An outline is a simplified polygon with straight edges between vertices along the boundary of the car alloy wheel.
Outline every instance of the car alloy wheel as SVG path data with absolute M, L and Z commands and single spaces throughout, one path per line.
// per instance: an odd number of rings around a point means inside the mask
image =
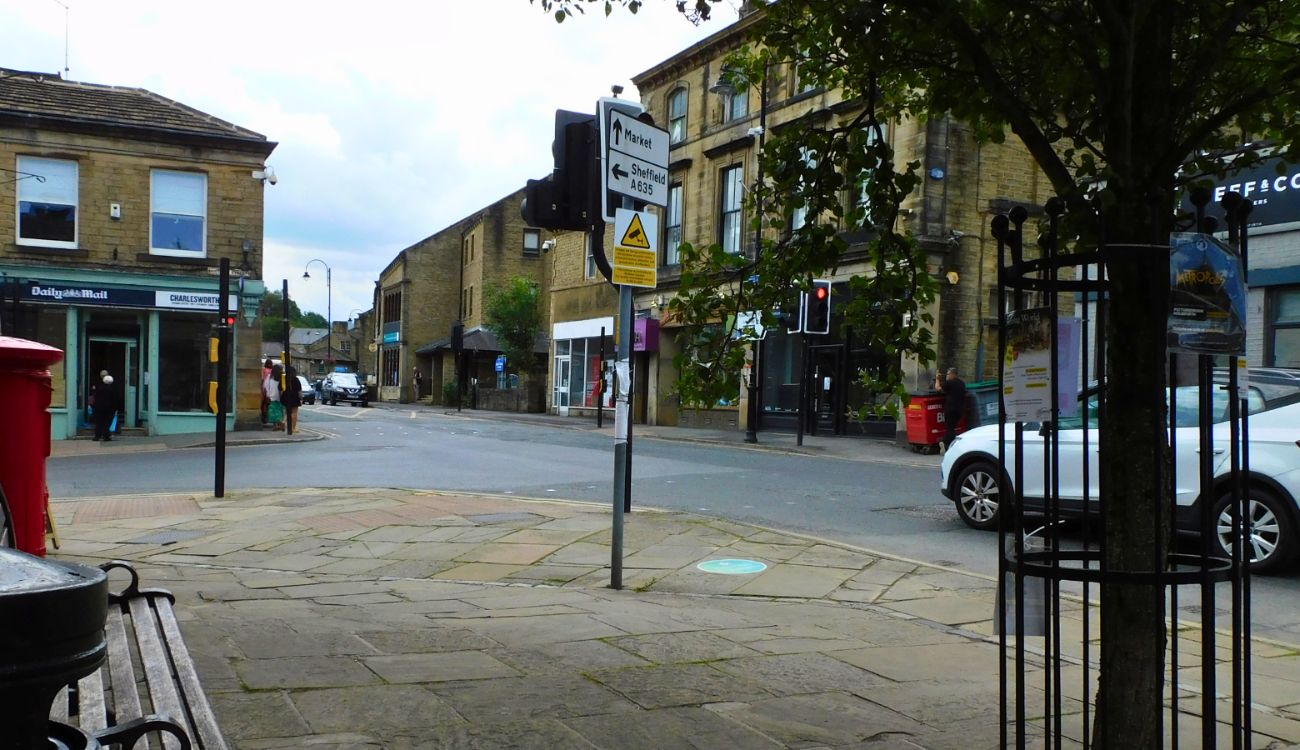
M 982 461 L 970 465 L 963 469 L 956 484 L 956 507 L 961 520 L 973 528 L 987 530 L 996 528 L 998 523 L 998 512 L 1000 505 L 999 483 L 996 474 L 996 468 L 991 464 Z
M 1283 569 L 1289 565 L 1295 554 L 1296 541 L 1294 528 L 1282 504 L 1270 493 L 1256 487 L 1248 489 L 1247 506 L 1247 543 L 1252 571 L 1259 573 L 1269 573 Z M 1231 507 L 1231 493 L 1221 497 L 1216 505 L 1216 539 L 1220 550 L 1224 556 L 1231 558 L 1233 547 L 1233 515 Z

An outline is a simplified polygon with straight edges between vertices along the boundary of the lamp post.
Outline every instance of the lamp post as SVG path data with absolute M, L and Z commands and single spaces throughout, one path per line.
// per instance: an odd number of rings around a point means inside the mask
M 321 259 L 312 259 L 306 264 L 303 276 L 304 279 L 310 279 L 310 273 L 306 270 L 312 263 L 319 263 L 324 266 L 326 270 L 327 294 L 327 350 L 325 359 L 327 368 L 327 376 L 333 358 L 332 335 L 332 274 L 331 267 Z

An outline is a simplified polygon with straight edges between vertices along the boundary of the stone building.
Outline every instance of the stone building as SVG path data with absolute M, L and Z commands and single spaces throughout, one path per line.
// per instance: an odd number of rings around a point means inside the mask
M 451 351 L 451 330 L 458 321 L 464 329 L 464 376 L 467 390 L 473 384 L 486 391 L 496 384 L 495 362 L 502 349 L 483 325 L 484 288 L 521 276 L 535 279 L 543 290 L 543 305 L 548 285 L 543 257 L 543 230 L 525 226 L 519 211 L 524 194 L 522 188 L 401 251 L 380 274 L 375 293 L 375 329 L 379 350 L 378 379 L 380 400 L 408 402 L 416 398 L 413 388 L 415 369 L 421 371 L 422 391 L 419 398 L 430 397 L 441 403 L 444 384 L 455 383 L 457 365 Z M 539 384 L 544 366 L 545 342 L 538 342 L 538 360 L 527 367 Z M 519 363 L 508 363 L 507 373 L 521 370 Z
M 794 65 L 772 64 L 767 71 L 766 96 L 757 88 L 741 89 L 720 85 L 725 57 L 740 47 L 759 15 L 749 12 L 735 23 L 632 78 L 650 115 L 670 132 L 669 205 L 661 212 L 659 288 L 640 291 L 635 298 L 636 317 L 658 321 L 657 347 L 637 354 L 636 394 L 646 404 L 639 417 L 651 423 L 744 428 L 747 409 L 744 388 L 740 402 L 699 411 L 683 409 L 673 394 L 679 328 L 665 312 L 664 302 L 676 292 L 681 271 L 676 250 L 681 241 L 703 246 L 717 242 L 733 252 L 751 253 L 755 244 L 743 195 L 756 178 L 760 136 L 794 123 L 843 124 L 860 113 L 864 104 L 801 82 Z M 1003 144 L 976 144 L 968 126 L 944 117 L 924 121 L 887 122 L 884 135 L 894 148 L 896 164 L 921 161 L 924 182 L 903 204 L 904 223 L 928 253 L 930 269 L 943 286 L 934 308 L 938 360 L 923 371 L 916 363 L 900 362 L 913 388 L 927 389 L 935 368 L 958 367 L 968 383 L 996 374 L 996 242 L 987 231 L 990 217 L 1019 203 L 1038 216 L 1052 189 L 1014 135 Z M 832 305 L 832 334 L 808 337 L 811 378 L 807 384 L 818 430 L 836 434 L 858 434 L 870 428 L 843 417 L 847 408 L 859 405 L 864 397 L 853 383 L 858 368 L 879 366 L 887 354 L 861 348 L 841 330 L 842 314 Z M 794 429 L 804 352 L 800 336 L 769 330 L 758 354 L 759 429 Z M 851 248 L 832 277 L 836 299 L 850 276 L 866 274 L 863 251 L 871 235 L 846 236 Z
M 235 315 L 232 426 L 259 424 L 261 335 L 257 317 L 262 294 L 263 192 L 268 175 L 265 161 L 276 145 L 264 136 L 143 89 L 64 81 L 57 75 L 0 69 L 0 289 L 4 290 L 2 333 L 34 339 L 64 350 L 65 360 L 53 368 L 52 428 L 54 440 L 74 437 L 85 420 L 88 393 L 103 369 L 115 377 L 122 427 L 157 434 L 214 431 L 207 395 L 211 369 L 207 360 L 209 328 L 218 321 L 218 260 L 230 259 L 233 280 L 228 299 Z

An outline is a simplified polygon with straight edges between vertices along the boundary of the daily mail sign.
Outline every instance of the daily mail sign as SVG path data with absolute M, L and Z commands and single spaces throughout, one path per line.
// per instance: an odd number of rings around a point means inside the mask
M 607 220 L 613 220 L 622 197 L 657 206 L 666 206 L 668 195 L 668 156 L 669 132 L 637 118 L 645 111 L 640 105 L 626 100 L 603 98 L 598 101 L 597 110 L 601 136 L 603 212 Z

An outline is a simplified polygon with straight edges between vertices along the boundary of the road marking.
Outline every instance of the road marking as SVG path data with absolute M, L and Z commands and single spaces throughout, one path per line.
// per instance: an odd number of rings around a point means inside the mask
M 413 410 L 410 413 L 409 419 L 416 419 L 417 417 L 417 412 Z

